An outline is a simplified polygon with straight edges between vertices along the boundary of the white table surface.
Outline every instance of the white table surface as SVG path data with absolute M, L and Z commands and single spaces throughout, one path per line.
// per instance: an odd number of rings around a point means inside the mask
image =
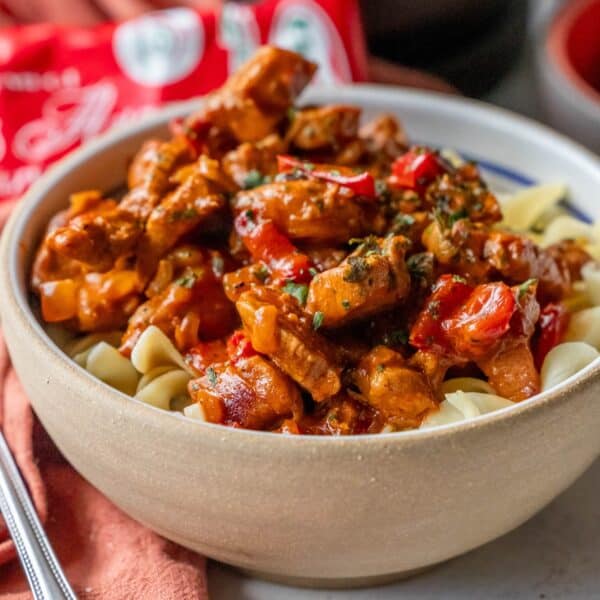
M 569 489 L 531 520 L 514 531 L 495 541 L 413 578 L 390 585 L 360 590 L 336 591 L 309 590 L 282 586 L 249 578 L 230 568 L 213 562 L 209 563 L 209 589 L 212 600 L 345 600 L 438 599 L 453 600 L 476 599 L 585 599 L 600 598 L 600 459 Z M 542 121 L 544 116 L 539 113 L 535 92 L 531 52 L 528 48 L 513 70 L 486 100 Z M 544 11 L 553 0 L 533 0 L 534 9 Z

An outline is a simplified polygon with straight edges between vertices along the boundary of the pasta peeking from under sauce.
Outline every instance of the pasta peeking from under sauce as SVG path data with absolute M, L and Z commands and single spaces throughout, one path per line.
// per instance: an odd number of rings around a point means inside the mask
M 386 432 L 457 422 L 509 406 L 558 384 L 597 358 L 600 342 L 600 227 L 581 222 L 568 214 L 565 185 L 553 183 L 532 186 L 500 201 L 476 167 L 451 151 L 410 145 L 400 123 L 390 114 L 361 125 L 359 107 L 340 105 L 302 107 L 295 101 L 316 67 L 292 52 L 265 46 L 193 115 L 173 125 L 169 139 L 147 141 L 130 163 L 124 197 L 107 199 L 98 189 L 72 194 L 69 207 L 52 218 L 34 261 L 30 283 L 51 334 L 79 364 L 110 385 L 150 405 L 216 424 L 290 434 L 338 435 Z M 75 340 L 64 340 L 67 329 Z

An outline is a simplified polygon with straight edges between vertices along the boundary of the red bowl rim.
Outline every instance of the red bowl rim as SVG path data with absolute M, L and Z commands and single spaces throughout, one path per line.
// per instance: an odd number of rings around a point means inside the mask
M 550 58 L 573 86 L 588 99 L 596 104 L 600 103 L 600 92 L 581 76 L 571 63 L 567 50 L 567 39 L 573 25 L 583 12 L 591 5 L 600 4 L 600 0 L 576 0 L 567 3 L 563 8 L 559 10 L 553 19 L 548 30 L 546 41 L 546 50 Z

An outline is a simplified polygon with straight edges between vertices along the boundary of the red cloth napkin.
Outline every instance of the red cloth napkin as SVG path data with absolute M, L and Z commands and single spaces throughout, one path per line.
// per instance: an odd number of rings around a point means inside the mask
M 200 600 L 208 598 L 205 558 L 164 539 L 128 517 L 74 471 L 61 456 L 33 414 L 27 397 L 13 369 L 0 331 L 0 424 L 26 483 L 54 548 L 70 582 L 79 598 L 99 600 L 130 600 L 134 598 L 148 598 L 166 600 Z M 15 549 L 4 524 L 0 518 L 0 600 L 24 600 L 32 597 L 15 555 Z M 12 207 L 8 202 L 0 205 L 0 229 L 4 224 Z

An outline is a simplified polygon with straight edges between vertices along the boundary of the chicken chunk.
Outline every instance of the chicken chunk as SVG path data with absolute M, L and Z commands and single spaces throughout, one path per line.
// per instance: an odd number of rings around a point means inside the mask
M 170 272 L 174 280 L 167 284 L 163 282 L 148 300 L 141 305 L 131 317 L 122 341 L 121 352 L 128 356 L 139 337 L 148 326 L 155 325 L 174 341 L 180 351 L 184 352 L 198 344 L 199 340 L 209 340 L 220 337 L 231 331 L 236 323 L 235 307 L 226 297 L 220 280 L 215 275 L 208 260 L 200 254 L 199 263 L 194 265 L 188 264 L 181 270 L 174 269 Z
M 99 272 L 104 272 L 112 268 L 117 258 L 133 253 L 142 232 L 141 223 L 131 214 L 120 210 L 119 206 L 114 200 L 106 200 L 89 210 L 80 213 L 68 220 L 65 225 L 54 230 L 47 238 L 48 247 L 58 254 L 68 259 L 76 260 Z
M 256 143 L 243 143 L 223 157 L 222 167 L 227 176 L 241 189 L 250 189 L 263 183 L 265 177 L 277 175 L 277 156 L 286 152 L 287 146 L 277 134 L 273 134 Z
M 298 54 L 280 48 L 265 46 L 258 50 L 248 62 L 227 80 L 224 86 L 207 97 L 202 108 L 188 120 L 188 126 L 196 130 L 203 122 L 228 132 L 240 142 L 255 142 L 274 132 L 275 128 L 295 99 L 310 80 L 316 69 L 316 65 L 306 60 Z
M 192 399 L 201 404 L 208 421 L 239 426 L 250 429 L 268 429 L 284 419 L 291 418 L 300 419 L 303 409 L 302 400 L 298 389 L 291 380 L 274 365 L 264 357 L 255 355 L 247 358 L 239 359 L 233 364 L 209 367 L 205 375 L 190 382 L 189 389 Z
M 571 279 L 569 269 L 561 258 L 555 258 L 552 252 L 541 249 L 530 240 L 522 236 L 501 231 L 490 231 L 482 254 L 488 262 L 510 283 L 518 283 L 532 278 L 538 280 L 538 292 L 544 300 L 559 300 L 570 292 L 571 286 Z
M 372 227 L 367 209 L 356 201 L 353 192 L 336 184 L 308 179 L 277 182 L 239 193 L 234 200 L 234 212 L 239 213 L 249 211 L 263 218 L 272 220 L 278 229 L 292 239 L 324 243 L 344 243 L 351 237 L 360 236 Z
M 320 402 L 336 394 L 341 389 L 340 368 L 334 360 L 335 350 L 327 340 L 314 330 L 312 319 L 300 309 L 296 300 L 276 289 L 264 287 L 243 292 L 236 304 L 240 317 L 253 346 L 258 352 L 268 355 L 277 366 L 311 394 L 315 401 Z
M 323 315 L 323 326 L 334 327 L 344 325 L 353 320 L 369 316 L 389 308 L 407 296 L 410 288 L 410 277 L 404 259 L 407 240 L 400 235 L 383 239 L 369 238 L 338 266 L 316 275 L 310 283 L 306 309 L 312 314 L 319 312 Z
M 354 382 L 357 386 L 364 401 L 380 412 L 387 422 L 400 429 L 418 427 L 422 419 L 428 411 L 437 406 L 433 391 L 422 373 L 409 367 L 402 355 L 384 346 L 377 346 L 361 360 L 353 375 Z
M 120 204 L 119 209 L 124 212 L 143 222 L 148 218 L 151 212 L 158 204 L 171 187 L 170 177 L 177 167 L 194 159 L 194 154 L 188 141 L 182 136 L 176 136 L 170 140 L 160 143 L 153 141 L 146 143 L 134 159 L 128 173 L 128 179 L 129 191 Z
M 360 128 L 359 135 L 363 141 L 367 151 L 375 162 L 388 164 L 407 150 L 408 142 L 406 135 L 400 124 L 394 116 L 389 114 L 382 114 L 373 120 L 367 123 Z
M 358 107 L 339 105 L 328 105 L 321 107 L 304 109 L 296 112 L 291 125 L 287 132 L 286 139 L 294 148 L 304 151 L 338 150 L 344 145 L 357 137 L 358 127 L 361 111 Z
M 195 167 L 185 180 L 175 191 L 171 193 L 153 209 L 147 221 L 145 231 L 140 243 L 139 256 L 139 270 L 143 277 L 151 276 L 160 257 L 177 244 L 182 237 L 206 221 L 210 217 L 225 207 L 225 197 L 220 192 L 219 187 L 207 179 L 203 171 L 203 163 L 206 157 L 201 157 Z

